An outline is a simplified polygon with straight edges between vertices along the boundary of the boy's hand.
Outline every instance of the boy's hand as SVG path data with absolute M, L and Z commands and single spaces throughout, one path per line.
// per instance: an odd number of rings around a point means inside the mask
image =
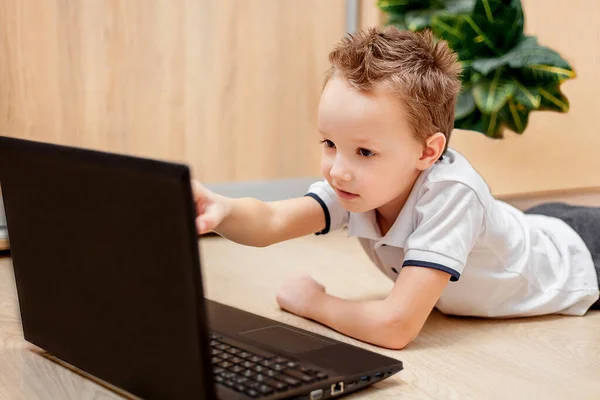
M 225 200 L 225 198 L 209 190 L 196 180 L 191 180 L 194 203 L 195 201 L 197 215 L 196 220 L 196 225 L 198 233 L 201 234 L 211 231 L 217 228 L 230 211 L 229 206 Z
M 302 274 L 286 282 L 280 289 L 276 296 L 277 301 L 281 308 L 303 317 L 311 318 L 312 310 L 319 305 L 322 298 L 325 294 L 325 287 L 316 281 L 307 274 Z

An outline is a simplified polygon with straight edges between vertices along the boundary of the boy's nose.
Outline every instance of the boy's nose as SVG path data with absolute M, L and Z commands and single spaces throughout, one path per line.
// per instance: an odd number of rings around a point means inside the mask
M 347 182 L 352 180 L 352 175 L 341 163 L 337 162 L 332 167 L 330 171 L 330 174 L 333 179 L 340 181 L 345 181 Z

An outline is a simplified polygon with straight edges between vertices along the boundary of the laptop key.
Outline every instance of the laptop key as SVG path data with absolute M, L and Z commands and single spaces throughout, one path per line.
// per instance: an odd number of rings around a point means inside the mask
M 225 371 L 221 373 L 220 376 L 224 377 L 226 379 L 234 379 L 238 376 L 235 373 L 227 371 Z
M 275 360 L 270 360 L 266 359 L 259 362 L 260 364 L 266 367 L 271 367 L 276 364 L 274 361 Z
M 265 384 L 266 385 L 263 385 L 259 386 L 258 390 L 261 394 L 266 395 L 273 393 L 274 389 L 269 386 Z
M 258 388 L 260 385 L 259 383 L 249 380 L 243 383 L 246 387 L 254 389 Z
M 296 362 L 290 361 L 285 364 L 287 368 L 290 368 L 294 369 L 298 367 L 299 366 Z
M 217 375 L 224 371 L 224 369 L 220 367 L 217 367 L 213 368 L 213 374 L 216 375 Z
M 312 381 L 316 380 L 316 378 L 295 370 L 289 369 L 284 371 L 285 374 L 297 379 L 298 379 L 306 383 L 312 382 Z
M 233 348 L 233 347 L 229 349 L 228 348 L 228 353 L 232 354 L 233 355 L 237 355 L 237 354 L 242 352 L 243 351 L 237 348 Z
M 277 380 L 273 379 L 270 380 L 265 383 L 270 386 L 274 389 L 278 391 L 282 391 L 287 389 L 288 387 L 288 385 L 287 384 Z
M 243 384 L 248 381 L 248 378 L 242 377 L 244 376 L 239 376 L 232 380 L 238 384 Z
M 221 376 L 215 376 L 214 380 L 219 383 L 223 383 L 224 381 L 226 379 Z
M 286 366 L 285 365 L 277 364 L 271 367 L 273 368 L 273 369 L 277 371 L 282 371 L 286 369 Z
M 256 372 L 253 371 L 249 369 L 248 369 L 241 373 L 244 377 L 252 378 L 257 375 Z
M 229 360 L 231 362 L 235 364 L 238 364 L 244 361 L 244 360 L 238 357 L 233 357 L 233 358 Z
M 238 365 L 234 365 L 233 367 L 230 367 L 230 371 L 237 373 L 239 373 L 245 370 L 246 369 Z
M 223 361 L 217 364 L 216 365 L 222 368 L 228 368 L 234 364 L 228 361 Z
M 267 370 L 266 373 L 267 376 L 272 377 L 276 377 L 280 375 L 281 375 L 281 373 L 276 371 L 271 370 Z
M 266 372 L 269 369 L 267 368 L 259 365 L 255 365 L 252 369 L 257 372 L 260 373 Z
M 300 381 L 292 377 L 284 375 L 283 375 L 278 378 L 278 379 L 287 384 L 294 387 L 300 385 Z
M 212 357 L 212 364 L 217 364 L 223 361 L 221 358 L 217 357 Z
M 260 394 L 257 390 L 253 389 L 246 389 L 244 393 L 245 393 L 249 396 L 254 397 L 258 397 Z
M 228 360 L 232 358 L 233 358 L 233 356 L 227 353 L 223 353 L 219 356 L 224 360 Z

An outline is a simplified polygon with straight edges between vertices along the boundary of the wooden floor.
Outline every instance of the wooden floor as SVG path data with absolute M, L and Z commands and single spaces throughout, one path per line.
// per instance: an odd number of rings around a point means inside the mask
M 324 236 L 310 236 L 262 249 L 240 246 L 217 237 L 202 238 L 201 245 L 206 293 L 209 298 L 401 359 L 406 369 L 393 377 L 349 398 L 386 399 L 600 399 L 600 312 L 589 312 L 585 317 L 565 317 L 555 316 L 508 320 L 490 320 L 449 317 L 436 312 L 431 316 L 417 340 L 402 351 L 385 350 L 350 339 L 317 324 L 279 310 L 274 299 L 276 290 L 285 279 L 300 271 L 307 271 L 327 287 L 328 293 L 353 299 L 384 297 L 393 284 L 372 266 L 355 239 L 346 237 L 345 231 Z M 10 259 L 0 260 L 0 399 L 107 399 L 120 398 L 115 394 L 41 357 L 22 338 Z

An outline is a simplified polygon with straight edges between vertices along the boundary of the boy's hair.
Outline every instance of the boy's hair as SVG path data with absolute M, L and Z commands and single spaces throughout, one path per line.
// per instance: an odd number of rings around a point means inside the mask
M 362 91 L 371 91 L 375 85 L 380 83 L 387 84 L 397 94 L 404 104 L 404 111 L 417 140 L 424 142 L 426 138 L 437 132 L 442 132 L 446 137 L 446 151 L 453 128 L 455 103 L 461 87 L 460 75 L 461 68 L 456 55 L 443 40 L 437 40 L 430 31 L 412 32 L 388 26 L 384 28 L 372 27 L 344 38 L 329 55 L 331 66 L 327 74 L 325 84 L 333 75 L 343 78 L 353 87 Z

